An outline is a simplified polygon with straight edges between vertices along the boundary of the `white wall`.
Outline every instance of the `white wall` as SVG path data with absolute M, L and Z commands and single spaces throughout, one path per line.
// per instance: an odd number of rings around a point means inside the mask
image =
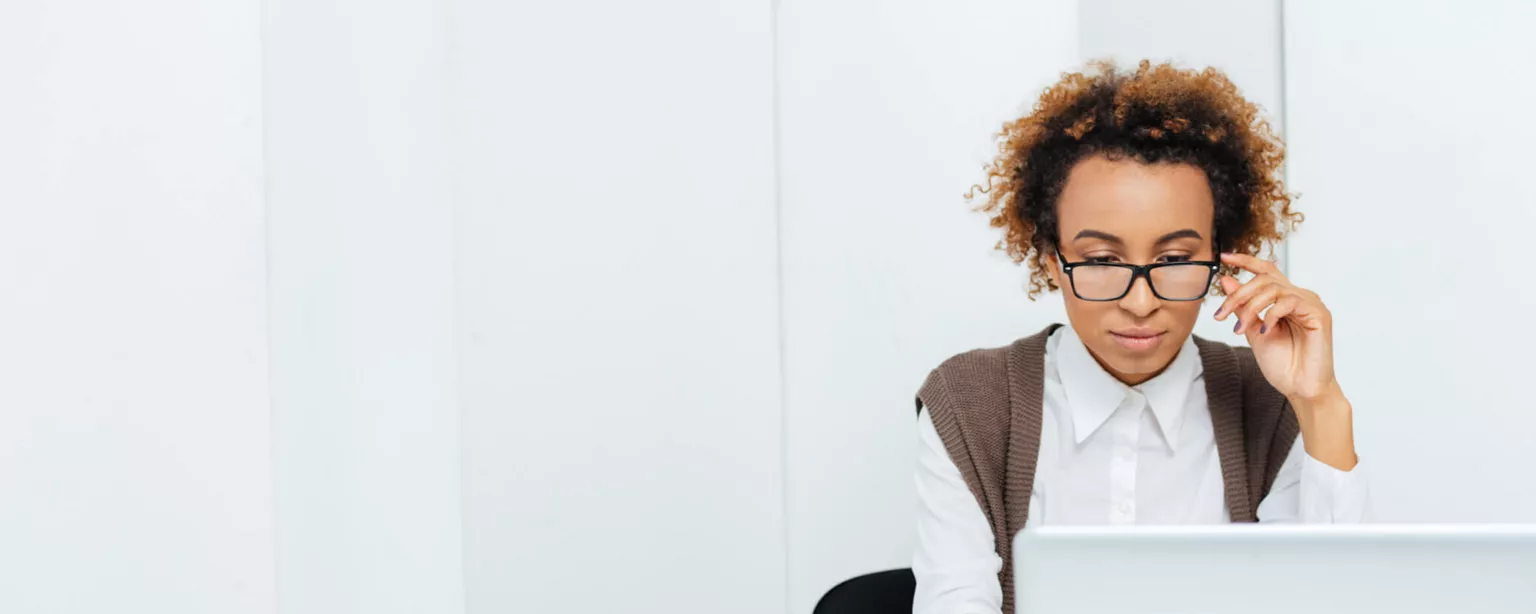
M 926 371 L 954 352 L 1004 343 L 1063 317 L 1058 295 L 1025 300 L 1025 271 L 991 249 L 997 235 L 961 198 L 993 151 L 991 136 L 1062 72 L 1104 55 L 1220 65 L 1287 130 L 1291 184 L 1309 218 L 1287 249 L 1291 278 L 1322 293 L 1338 315 L 1338 369 L 1358 409 L 1358 438 L 1383 520 L 1536 520 L 1522 437 L 1534 424 L 1521 401 L 1525 311 L 1535 303 L 1518 269 L 1536 192 L 1522 181 L 1532 127 L 1517 114 L 1536 103 L 1526 72 L 1536 15 L 1528 4 L 1427 5 L 1391 12 L 1316 2 L 1286 2 L 1283 20 L 1277 2 L 852 2 L 495 3 L 488 0 L 265 0 L 243 3 L 70 1 L 9 4 L 0 16 L 0 72 L 12 78 L 0 117 L 0 559 L 0 609 L 30 612 L 239 612 L 808 611 L 826 589 L 855 574 L 908 565 L 911 548 L 912 396 Z
M 463 611 L 459 443 L 454 331 L 453 215 L 445 99 L 449 95 L 445 7 L 436 0 L 263 0 L 263 15 L 271 284 L 272 409 L 276 453 L 279 605 L 283 614 L 455 613 Z
M 785 579 L 773 129 L 773 39 L 770 2 L 532 3 L 460 0 L 455 7 L 460 158 L 458 193 L 458 307 L 464 447 L 466 583 L 470 612 L 783 612 Z
M 6 4 L 0 11 L 0 73 L 6 77 L 0 100 L 0 329 L 0 610 L 27 613 L 123 612 L 266 614 L 273 611 L 274 595 L 261 167 L 260 54 L 256 3 L 173 0 L 151 3 L 76 0 Z
M 1211 66 L 1221 69 L 1242 91 L 1245 97 L 1262 107 L 1278 126 L 1283 118 L 1282 0 L 1251 0 L 1240 2 L 1214 0 L 1078 0 L 1079 51 L 1083 60 L 1112 56 L 1124 67 L 1133 68 L 1142 59 L 1175 61 L 1182 66 L 1196 68 Z
M 1524 321 L 1536 301 L 1527 271 L 1529 230 L 1536 221 L 1536 187 L 1528 180 L 1536 131 L 1528 112 L 1536 106 L 1536 84 L 1526 76 L 1536 55 L 1536 7 L 1529 3 L 1419 3 L 1390 12 L 1348 3 L 1291 2 L 1286 5 L 1287 99 L 1292 186 L 1304 195 L 1297 205 L 1309 216 L 1292 241 L 1291 276 L 1323 295 L 1336 316 L 1336 369 L 1356 408 L 1358 448 L 1372 478 L 1375 513 L 1385 521 L 1536 521 L 1536 481 L 1531 478 L 1530 435 L 1536 424 L 1527 384 L 1536 334 Z
M 1033 304 L 1025 298 L 1026 272 L 992 249 L 998 236 L 962 197 L 996 149 L 991 138 L 1065 69 L 1078 63 L 1074 2 L 807 2 L 784 0 L 779 7 L 780 178 L 782 219 L 787 502 L 790 612 L 809 612 L 825 590 L 854 575 L 910 565 L 915 503 L 911 478 L 915 433 L 914 394 L 929 370 L 948 356 L 975 347 L 1001 345 L 1065 317 L 1059 300 L 1050 295 Z

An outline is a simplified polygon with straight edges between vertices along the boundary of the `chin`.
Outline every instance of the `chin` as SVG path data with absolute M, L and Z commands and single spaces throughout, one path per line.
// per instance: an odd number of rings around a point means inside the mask
M 1158 372 L 1171 361 L 1171 357 L 1131 356 L 1116 356 L 1113 366 L 1115 370 L 1128 375 L 1151 375 Z
M 1162 370 L 1172 361 L 1177 352 L 1169 350 L 1179 347 L 1170 343 L 1171 339 L 1164 339 L 1155 347 L 1144 349 L 1128 349 L 1118 342 L 1112 333 L 1105 332 L 1099 348 L 1092 348 L 1110 370 L 1125 375 L 1152 375 Z M 1170 333 L 1163 337 L 1175 336 Z

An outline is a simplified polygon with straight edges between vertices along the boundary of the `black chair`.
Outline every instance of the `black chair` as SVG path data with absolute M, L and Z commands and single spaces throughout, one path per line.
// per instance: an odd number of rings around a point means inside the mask
M 857 577 L 840 583 L 825 594 L 814 608 L 813 614 L 911 614 L 915 588 L 915 577 L 910 569 L 897 569 Z

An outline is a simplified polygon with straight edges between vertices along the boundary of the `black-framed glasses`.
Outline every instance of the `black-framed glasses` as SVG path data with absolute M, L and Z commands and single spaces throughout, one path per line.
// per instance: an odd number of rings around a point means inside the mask
M 1081 300 L 1101 302 L 1117 301 L 1129 293 L 1137 278 L 1145 277 L 1152 292 L 1157 298 L 1167 301 L 1192 301 L 1204 299 L 1221 267 L 1218 261 L 1190 261 L 1159 263 L 1143 265 L 1089 262 L 1068 263 L 1058 250 L 1056 255 L 1075 295 Z

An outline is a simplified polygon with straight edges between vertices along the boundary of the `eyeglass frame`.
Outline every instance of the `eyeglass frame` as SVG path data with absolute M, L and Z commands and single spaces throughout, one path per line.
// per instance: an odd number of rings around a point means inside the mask
M 1063 274 L 1067 276 L 1072 292 L 1078 299 L 1093 302 L 1112 302 L 1122 300 L 1134 287 L 1138 278 L 1145 277 L 1149 289 L 1159 300 L 1175 302 L 1186 302 L 1203 300 L 1209 295 L 1211 287 L 1222 263 L 1215 261 L 1190 261 L 1155 263 L 1143 265 L 1120 263 L 1081 262 L 1069 263 L 1058 249 L 1054 250 L 1060 262 Z M 1174 266 L 1198 265 L 1206 265 L 1209 269 L 1209 274 L 1204 286 L 1205 290 L 1198 296 L 1184 299 L 1166 298 L 1158 292 L 1150 274 L 1152 269 Z M 1079 266 L 1114 267 L 1132 270 L 1132 277 L 1122 293 L 1114 298 L 1098 299 L 1085 298 L 1077 291 L 1072 270 Z

